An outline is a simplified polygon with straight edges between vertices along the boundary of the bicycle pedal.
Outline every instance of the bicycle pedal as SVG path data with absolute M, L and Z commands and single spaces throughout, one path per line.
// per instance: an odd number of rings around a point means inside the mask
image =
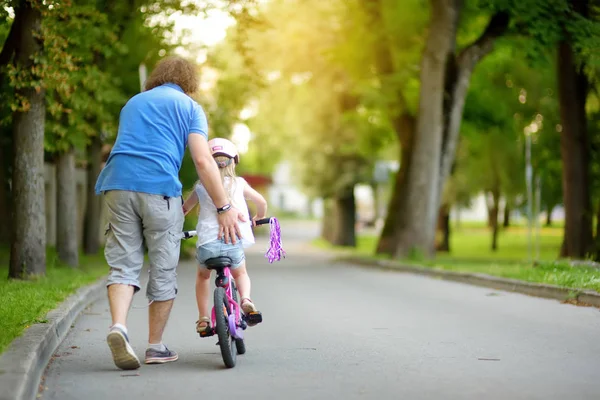
M 213 336 L 215 333 L 213 329 L 209 330 L 211 331 L 204 331 L 200 333 L 199 332 L 199 336 L 203 338 Z
M 259 312 L 253 312 L 246 315 L 246 321 L 247 321 L 249 325 L 254 325 L 262 322 L 263 318 L 262 319 L 262 314 Z

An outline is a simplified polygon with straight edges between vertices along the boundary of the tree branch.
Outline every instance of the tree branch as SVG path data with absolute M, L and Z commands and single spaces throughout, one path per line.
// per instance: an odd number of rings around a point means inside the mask
M 458 56 L 458 64 L 462 67 L 466 66 L 472 68 L 486 55 L 492 50 L 495 40 L 507 32 L 510 19 L 508 12 L 500 11 L 492 16 L 486 28 L 479 38 L 462 50 Z

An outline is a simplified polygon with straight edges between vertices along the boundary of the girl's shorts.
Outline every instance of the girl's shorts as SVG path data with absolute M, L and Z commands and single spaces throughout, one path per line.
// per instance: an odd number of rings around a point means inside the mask
M 205 261 L 211 258 L 220 257 L 229 257 L 232 261 L 231 269 L 236 269 L 245 261 L 245 253 L 241 241 L 239 240 L 234 244 L 228 243 L 226 244 L 223 239 L 217 239 L 217 240 L 204 244 L 198 247 L 196 253 L 196 258 L 199 263 L 201 268 L 206 268 Z

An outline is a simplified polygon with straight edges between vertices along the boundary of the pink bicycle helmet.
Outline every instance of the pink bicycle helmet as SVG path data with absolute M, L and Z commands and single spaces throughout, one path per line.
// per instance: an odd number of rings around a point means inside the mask
M 225 156 L 233 159 L 236 164 L 240 163 L 239 162 L 239 154 L 235 145 L 235 144 L 228 140 L 223 138 L 213 138 L 208 143 L 212 156 Z

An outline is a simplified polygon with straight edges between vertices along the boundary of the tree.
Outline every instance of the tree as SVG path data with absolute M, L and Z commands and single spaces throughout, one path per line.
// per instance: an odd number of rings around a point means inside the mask
M 561 250 L 561 257 L 583 258 L 592 251 L 593 243 L 591 196 L 589 186 L 590 141 L 587 128 L 586 104 L 589 88 L 588 79 L 585 72 L 585 63 L 578 61 L 573 46 L 573 33 L 568 31 L 569 27 L 564 22 L 561 27 L 564 31 L 564 37 L 558 43 L 557 61 L 558 69 L 558 87 L 562 125 L 561 144 L 561 150 L 563 165 L 563 189 L 565 212 L 565 226 L 564 243 Z M 576 1 L 572 0 L 568 3 L 572 7 L 570 11 L 575 17 L 588 18 L 590 5 L 588 1 Z
M 12 21 L 6 8 L 0 6 L 0 43 L 4 43 L 0 56 L 0 171 L 0 220 L 3 222 L 0 225 L 0 245 L 5 245 L 10 246 L 12 226 L 12 201 L 10 185 L 12 173 L 12 150 L 13 146 L 12 135 L 12 127 L 10 123 L 12 112 L 10 106 L 14 98 L 13 91 L 6 78 L 7 67 L 12 61 L 16 32 L 16 28 L 12 34 L 13 36 L 10 42 L 6 40 L 11 29 Z
M 394 189 L 397 205 L 397 215 L 388 214 L 387 226 L 396 226 L 397 229 L 384 229 L 381 235 L 394 236 L 394 253 L 398 256 L 403 256 L 414 250 L 430 254 L 434 252 L 435 227 L 444 184 L 453 164 L 464 104 L 471 74 L 476 64 L 490 51 L 496 38 L 504 33 L 508 25 L 508 14 L 500 10 L 491 17 L 487 26 L 480 36 L 456 54 L 459 16 L 463 8 L 462 3 L 453 1 L 431 1 L 430 6 L 431 17 L 428 38 L 423 52 L 421 70 L 420 105 L 411 142 L 410 160 L 401 168 L 405 168 L 405 186 Z M 406 193 L 406 200 L 399 200 L 403 195 L 399 193 Z
M 14 40 L 13 57 L 14 65 L 8 65 L 8 74 L 11 78 L 11 84 L 15 89 L 16 102 L 12 118 L 13 123 L 14 159 L 12 181 L 13 226 L 9 278 L 25 278 L 31 275 L 40 275 L 45 273 L 46 259 L 46 247 L 45 194 L 43 173 L 44 169 L 43 159 L 45 108 L 44 98 L 45 90 L 41 82 L 43 75 L 43 66 L 39 64 L 42 58 L 43 44 L 41 40 L 42 4 L 27 0 L 21 0 L 15 8 L 15 17 L 8 40 Z
M 58 256 L 61 261 L 73 267 L 79 265 L 79 255 L 78 214 L 75 171 L 77 151 L 84 151 L 90 137 L 96 136 L 96 125 L 114 125 L 113 116 L 106 110 L 110 103 L 122 102 L 122 98 L 112 83 L 112 77 L 105 72 L 98 69 L 94 62 L 97 57 L 119 48 L 115 41 L 107 16 L 96 10 L 93 6 L 62 3 L 54 6 L 46 19 L 46 39 L 49 58 L 55 61 L 48 66 L 49 72 L 46 78 L 48 111 L 46 130 L 46 150 L 52 154 L 56 164 L 57 204 L 56 214 L 57 218 L 56 244 Z M 85 35 L 71 35 L 77 28 L 84 25 L 95 26 Z

